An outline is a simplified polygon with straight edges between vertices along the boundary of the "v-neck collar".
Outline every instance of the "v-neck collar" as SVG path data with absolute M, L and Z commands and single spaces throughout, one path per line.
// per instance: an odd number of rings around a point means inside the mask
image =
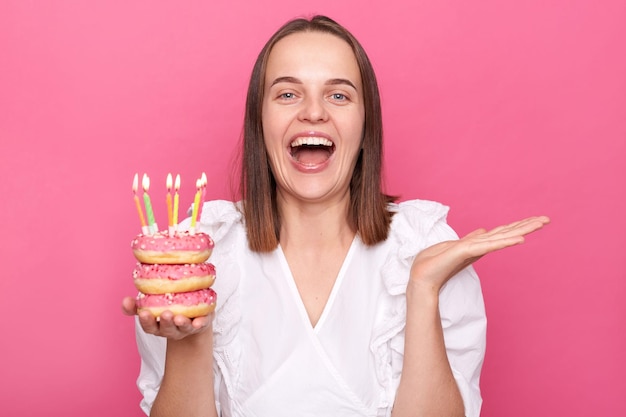
M 343 261 L 328 298 L 318 321 L 315 326 L 312 325 L 300 294 L 297 287 L 292 273 L 282 248 L 279 243 L 277 253 L 283 272 L 282 276 L 286 281 L 292 296 L 300 314 L 301 319 L 305 327 L 312 330 L 314 333 L 318 333 L 327 319 L 346 272 L 346 270 L 350 262 L 358 242 L 358 235 L 355 236 Z

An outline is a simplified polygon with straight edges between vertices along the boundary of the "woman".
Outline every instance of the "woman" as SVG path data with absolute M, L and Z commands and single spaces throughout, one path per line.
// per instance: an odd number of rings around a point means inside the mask
M 245 121 L 241 203 L 209 202 L 202 210 L 201 227 L 217 241 L 211 261 L 216 265 L 219 304 L 214 315 L 191 320 L 165 312 L 158 323 L 148 314 L 138 316 L 138 343 L 143 361 L 138 384 L 144 395 L 142 407 L 153 416 L 423 416 L 478 416 L 481 403 L 478 381 L 484 353 L 485 319 L 479 281 L 470 265 L 484 254 L 523 242 L 524 236 L 549 222 L 545 217 L 531 218 L 489 231 L 480 229 L 459 240 L 446 223 L 447 208 L 437 203 L 417 200 L 396 204 L 381 189 L 382 127 L 379 97 L 373 69 L 362 47 L 347 30 L 326 17 L 288 22 L 270 39 L 256 60 L 248 92 Z M 123 300 L 126 314 L 136 314 L 133 298 Z

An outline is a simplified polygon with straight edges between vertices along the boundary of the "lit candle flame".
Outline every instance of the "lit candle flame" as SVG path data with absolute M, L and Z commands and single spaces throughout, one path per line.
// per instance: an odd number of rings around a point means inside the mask
M 142 185 L 144 192 L 147 192 L 149 189 L 150 184 L 150 180 L 148 176 L 144 173 L 142 180 Z
M 138 187 L 138 173 L 135 173 L 133 181 L 133 187 L 132 185 L 133 193 L 135 194 L 137 193 Z

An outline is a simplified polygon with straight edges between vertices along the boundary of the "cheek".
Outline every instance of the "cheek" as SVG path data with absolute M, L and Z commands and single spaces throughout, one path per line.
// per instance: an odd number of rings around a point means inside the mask
M 346 126 L 350 131 L 350 136 L 353 140 L 358 141 L 360 147 L 362 140 L 364 132 L 365 126 L 365 115 L 363 109 L 359 109 L 359 111 L 352 114 L 351 117 L 346 119 Z
M 282 147 L 280 136 L 270 125 L 264 125 L 263 129 L 264 137 L 264 141 L 265 147 L 269 155 L 277 154 Z
M 364 134 L 364 123 L 362 119 L 356 122 L 351 126 L 355 126 L 351 130 L 350 137 L 352 142 L 355 147 L 360 149 L 362 147 Z
M 268 106 L 263 108 L 262 119 L 262 123 L 264 136 L 266 140 L 275 141 L 280 140 L 280 137 L 283 133 L 285 123 L 282 120 L 281 116 L 282 116 L 279 112 L 273 111 L 272 107 Z
M 363 143 L 363 137 L 364 131 L 363 127 L 358 129 L 354 129 L 351 134 L 351 138 L 352 138 L 350 147 L 351 163 L 355 164 L 360 154 Z
M 279 157 L 282 153 L 282 143 L 280 135 L 276 130 L 274 126 L 270 123 L 266 123 L 263 125 L 264 143 L 265 148 L 269 161 L 270 165 L 274 171 L 276 164 L 280 159 Z

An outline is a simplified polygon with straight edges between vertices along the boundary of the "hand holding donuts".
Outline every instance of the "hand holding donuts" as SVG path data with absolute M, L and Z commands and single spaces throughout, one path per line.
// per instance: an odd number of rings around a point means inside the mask
M 124 313 L 129 316 L 137 315 L 141 326 L 146 333 L 171 339 L 180 340 L 192 335 L 201 333 L 211 328 L 213 314 L 192 318 L 181 315 L 175 315 L 168 311 L 163 312 L 158 319 L 151 313 L 147 311 L 138 313 L 134 297 L 125 297 L 122 302 L 122 309 Z

